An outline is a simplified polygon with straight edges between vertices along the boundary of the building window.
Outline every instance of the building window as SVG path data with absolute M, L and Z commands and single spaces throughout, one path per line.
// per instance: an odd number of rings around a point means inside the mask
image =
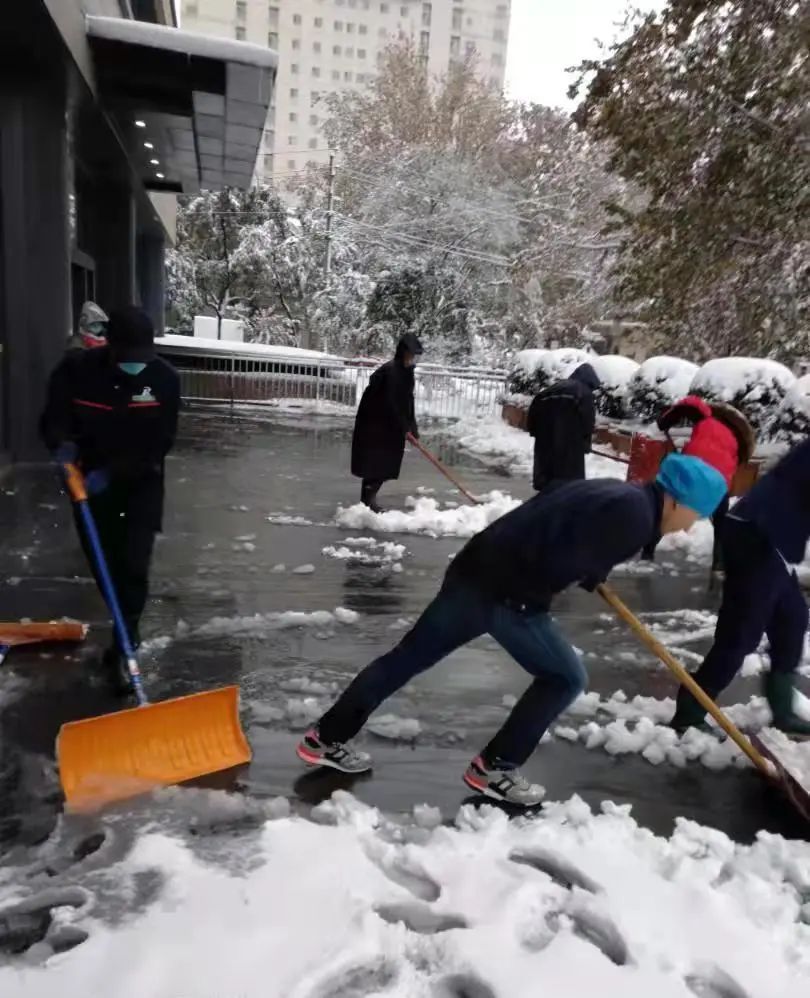
M 293 17 L 293 24 L 296 26 L 300 26 L 302 23 L 302 18 L 300 14 L 294 14 Z
M 291 146 L 295 146 L 297 143 L 297 137 L 294 135 L 289 135 L 288 138 L 288 145 Z
M 346 32 L 350 34 L 354 34 L 355 24 L 352 22 L 348 22 L 346 25 Z
M 354 51 L 353 47 L 347 47 L 344 53 L 347 58 L 352 58 L 354 55 Z
M 425 27 L 431 27 L 432 9 L 432 3 L 422 3 L 422 25 Z
M 358 33 L 361 35 L 367 35 L 368 31 L 368 27 L 364 24 L 360 24 L 358 27 Z
M 493 37 L 494 41 L 504 43 L 506 39 L 504 30 L 500 28 L 496 28 L 493 32 Z
M 452 15 L 452 30 L 459 33 L 462 29 L 463 17 L 463 8 L 453 8 Z
M 241 25 L 237 25 L 235 29 L 235 38 L 238 40 L 245 40 L 246 36 L 246 32 L 245 27 Z
M 321 17 L 317 17 L 315 18 L 314 19 L 314 27 L 319 29 L 323 27 L 323 18 Z
M 317 126 L 319 122 L 318 116 L 312 113 L 309 118 L 309 122 L 310 126 Z
M 273 160 L 274 158 L 272 154 L 264 156 L 263 166 L 265 175 L 271 174 L 273 170 Z
M 357 73 L 355 79 L 357 83 L 364 83 L 366 78 L 364 73 Z
M 290 67 L 291 74 L 296 75 L 299 73 L 299 65 L 297 64 L 291 64 Z
M 315 106 L 319 101 L 321 96 L 319 91 L 312 91 L 310 95 L 310 106 Z
M 430 33 L 427 31 L 422 31 L 420 37 L 420 50 L 421 54 L 426 54 L 429 52 L 430 42 Z
M 333 48 L 333 55 L 338 56 L 342 55 L 342 47 L 339 45 L 334 45 Z
M 197 17 L 199 12 L 197 2 L 186 2 L 183 9 L 185 15 L 191 17 Z
M 241 23 L 245 23 L 247 15 L 247 5 L 246 0 L 237 0 L 236 5 L 236 19 Z
M 385 14 L 389 13 L 389 4 L 387 3 L 381 3 L 380 6 L 380 13 Z
M 277 32 L 270 32 L 268 35 L 268 46 L 272 49 L 277 49 L 278 47 L 279 38 Z
M 301 44 L 300 39 L 293 39 L 291 45 L 292 49 L 296 51 L 300 50 Z
M 409 15 L 409 11 L 408 7 L 404 6 L 401 6 L 400 11 L 400 16 L 403 18 L 407 18 Z
M 296 160 L 290 158 L 287 162 L 287 166 L 288 170 L 293 171 L 297 170 L 296 169 Z
M 293 99 L 297 99 L 299 95 L 299 92 L 297 88 L 291 88 L 290 91 L 290 98 Z
M 269 25 L 272 27 L 277 27 L 279 23 L 279 6 L 269 6 L 268 11 Z
M 459 36 L 452 36 L 450 42 L 450 53 L 452 57 L 459 57 L 461 50 L 461 40 Z
M 264 133 L 264 137 L 265 145 L 272 147 L 274 142 L 275 134 L 273 129 L 266 129 Z
M 314 43 L 313 44 L 313 52 L 318 54 L 322 52 L 322 47 L 320 42 L 316 42 Z
M 290 112 L 289 115 L 289 121 L 292 122 L 297 122 L 297 120 L 298 116 L 296 112 Z
M 348 0 L 348 6 L 351 8 L 356 8 L 357 4 L 357 0 Z
M 505 4 L 498 4 L 496 8 L 496 16 L 499 18 L 506 18 L 508 14 L 508 6 Z
M 475 43 L 471 41 L 467 41 L 465 47 L 465 51 L 468 58 L 476 54 L 476 48 Z
M 357 52 L 357 57 L 360 59 L 364 59 L 367 57 L 367 53 L 365 49 L 358 49 Z
M 321 74 L 321 69 L 317 66 L 313 66 L 311 72 L 312 77 L 316 78 L 320 78 Z
M 317 148 L 318 146 L 318 139 L 316 138 L 311 138 L 308 144 L 310 149 L 313 150 Z
M 344 73 L 344 81 L 347 82 L 352 82 L 353 76 L 352 72 L 348 71 Z
M 332 73 L 332 80 L 335 81 L 339 81 L 340 79 L 340 72 L 337 70 L 333 70 Z
M 503 66 L 503 57 L 501 53 L 492 53 L 491 60 L 492 65 L 497 66 Z
M 386 38 L 388 34 L 388 30 L 384 27 L 380 27 L 378 31 L 378 34 L 380 38 Z
M 334 24 L 334 30 L 337 32 L 342 32 L 343 30 L 343 26 L 344 26 L 342 21 L 335 21 Z

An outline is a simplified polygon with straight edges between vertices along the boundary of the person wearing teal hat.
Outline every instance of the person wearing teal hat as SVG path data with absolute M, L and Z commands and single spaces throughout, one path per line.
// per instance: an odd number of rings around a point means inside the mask
M 451 563 L 438 595 L 396 647 L 364 669 L 301 742 L 296 753 L 309 766 L 326 766 L 354 774 L 371 769 L 371 757 L 348 744 L 382 702 L 413 678 L 468 642 L 488 632 L 534 679 L 496 735 L 472 762 L 462 778 L 478 794 L 519 806 L 534 806 L 543 798 L 543 788 L 530 783 L 519 772 L 550 725 L 586 687 L 587 674 L 581 660 L 550 614 L 551 603 L 558 594 L 577 583 L 590 591 L 606 579 L 611 570 L 666 534 L 690 529 L 699 518 L 711 515 L 728 491 L 723 475 L 702 459 L 674 453 L 663 460 L 656 482 L 642 486 L 609 479 L 577 480 L 552 485 L 472 538 Z

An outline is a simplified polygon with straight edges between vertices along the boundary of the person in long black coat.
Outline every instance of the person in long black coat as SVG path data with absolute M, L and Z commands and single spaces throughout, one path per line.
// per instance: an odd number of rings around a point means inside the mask
M 414 368 L 417 358 L 424 350 L 415 334 L 407 333 L 400 339 L 393 359 L 383 365 L 374 372 L 360 402 L 355 423 L 352 447 L 351 470 L 353 475 L 362 479 L 361 501 L 375 512 L 382 511 L 377 502 L 377 494 L 385 481 L 398 479 L 401 467 L 407 434 L 418 435 L 414 406 Z
M 591 442 L 595 424 L 595 408 L 593 392 L 602 383 L 591 365 L 586 363 L 577 368 L 569 377 L 541 391 L 534 399 L 529 409 L 528 430 L 535 440 L 534 453 L 533 486 L 539 492 L 553 481 L 585 479 L 585 455 L 591 451 Z

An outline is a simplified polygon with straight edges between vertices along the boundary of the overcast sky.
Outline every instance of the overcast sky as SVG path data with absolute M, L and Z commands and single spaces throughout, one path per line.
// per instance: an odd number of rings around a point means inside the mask
M 555 106 L 570 106 L 565 95 L 571 78 L 564 69 L 598 54 L 596 39 L 610 43 L 616 32 L 615 25 L 621 22 L 628 0 L 512 0 L 512 11 L 507 70 L 507 91 L 512 98 Z M 661 8 L 665 0 L 635 0 L 634 6 L 643 9 Z

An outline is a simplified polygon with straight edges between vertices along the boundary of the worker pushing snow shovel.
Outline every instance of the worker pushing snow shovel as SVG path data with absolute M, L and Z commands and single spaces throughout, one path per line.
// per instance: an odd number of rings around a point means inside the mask
M 179 379 L 173 368 L 155 354 L 152 322 L 142 310 L 130 307 L 112 313 L 107 329 L 107 346 L 85 351 L 70 351 L 52 373 L 40 426 L 43 439 L 60 467 L 74 463 L 83 474 L 91 508 L 121 605 L 130 642 L 136 649 L 139 643 L 139 623 L 147 600 L 149 568 L 156 534 L 161 530 L 164 495 L 164 460 L 174 443 L 180 402 Z M 101 661 L 115 691 L 123 696 L 133 692 L 121 643 L 115 636 Z M 83 520 L 77 514 L 76 524 L 82 546 L 96 581 L 100 582 L 95 559 Z
M 594 590 L 614 567 L 660 539 L 663 534 L 689 529 L 701 517 L 711 516 L 727 491 L 723 475 L 698 455 L 671 454 L 662 463 L 656 482 L 644 486 L 603 479 L 566 482 L 546 490 L 501 518 L 470 540 L 450 565 L 439 593 L 398 646 L 363 670 L 299 744 L 296 754 L 310 766 L 327 766 L 353 774 L 371 769 L 371 758 L 348 744 L 379 705 L 418 674 L 427 670 L 456 649 L 487 632 L 534 678 L 498 733 L 471 763 L 462 778 L 471 789 L 488 797 L 519 806 L 535 806 L 545 793 L 519 773 L 550 725 L 586 687 L 587 673 L 580 659 L 550 614 L 553 598 L 575 584 Z

